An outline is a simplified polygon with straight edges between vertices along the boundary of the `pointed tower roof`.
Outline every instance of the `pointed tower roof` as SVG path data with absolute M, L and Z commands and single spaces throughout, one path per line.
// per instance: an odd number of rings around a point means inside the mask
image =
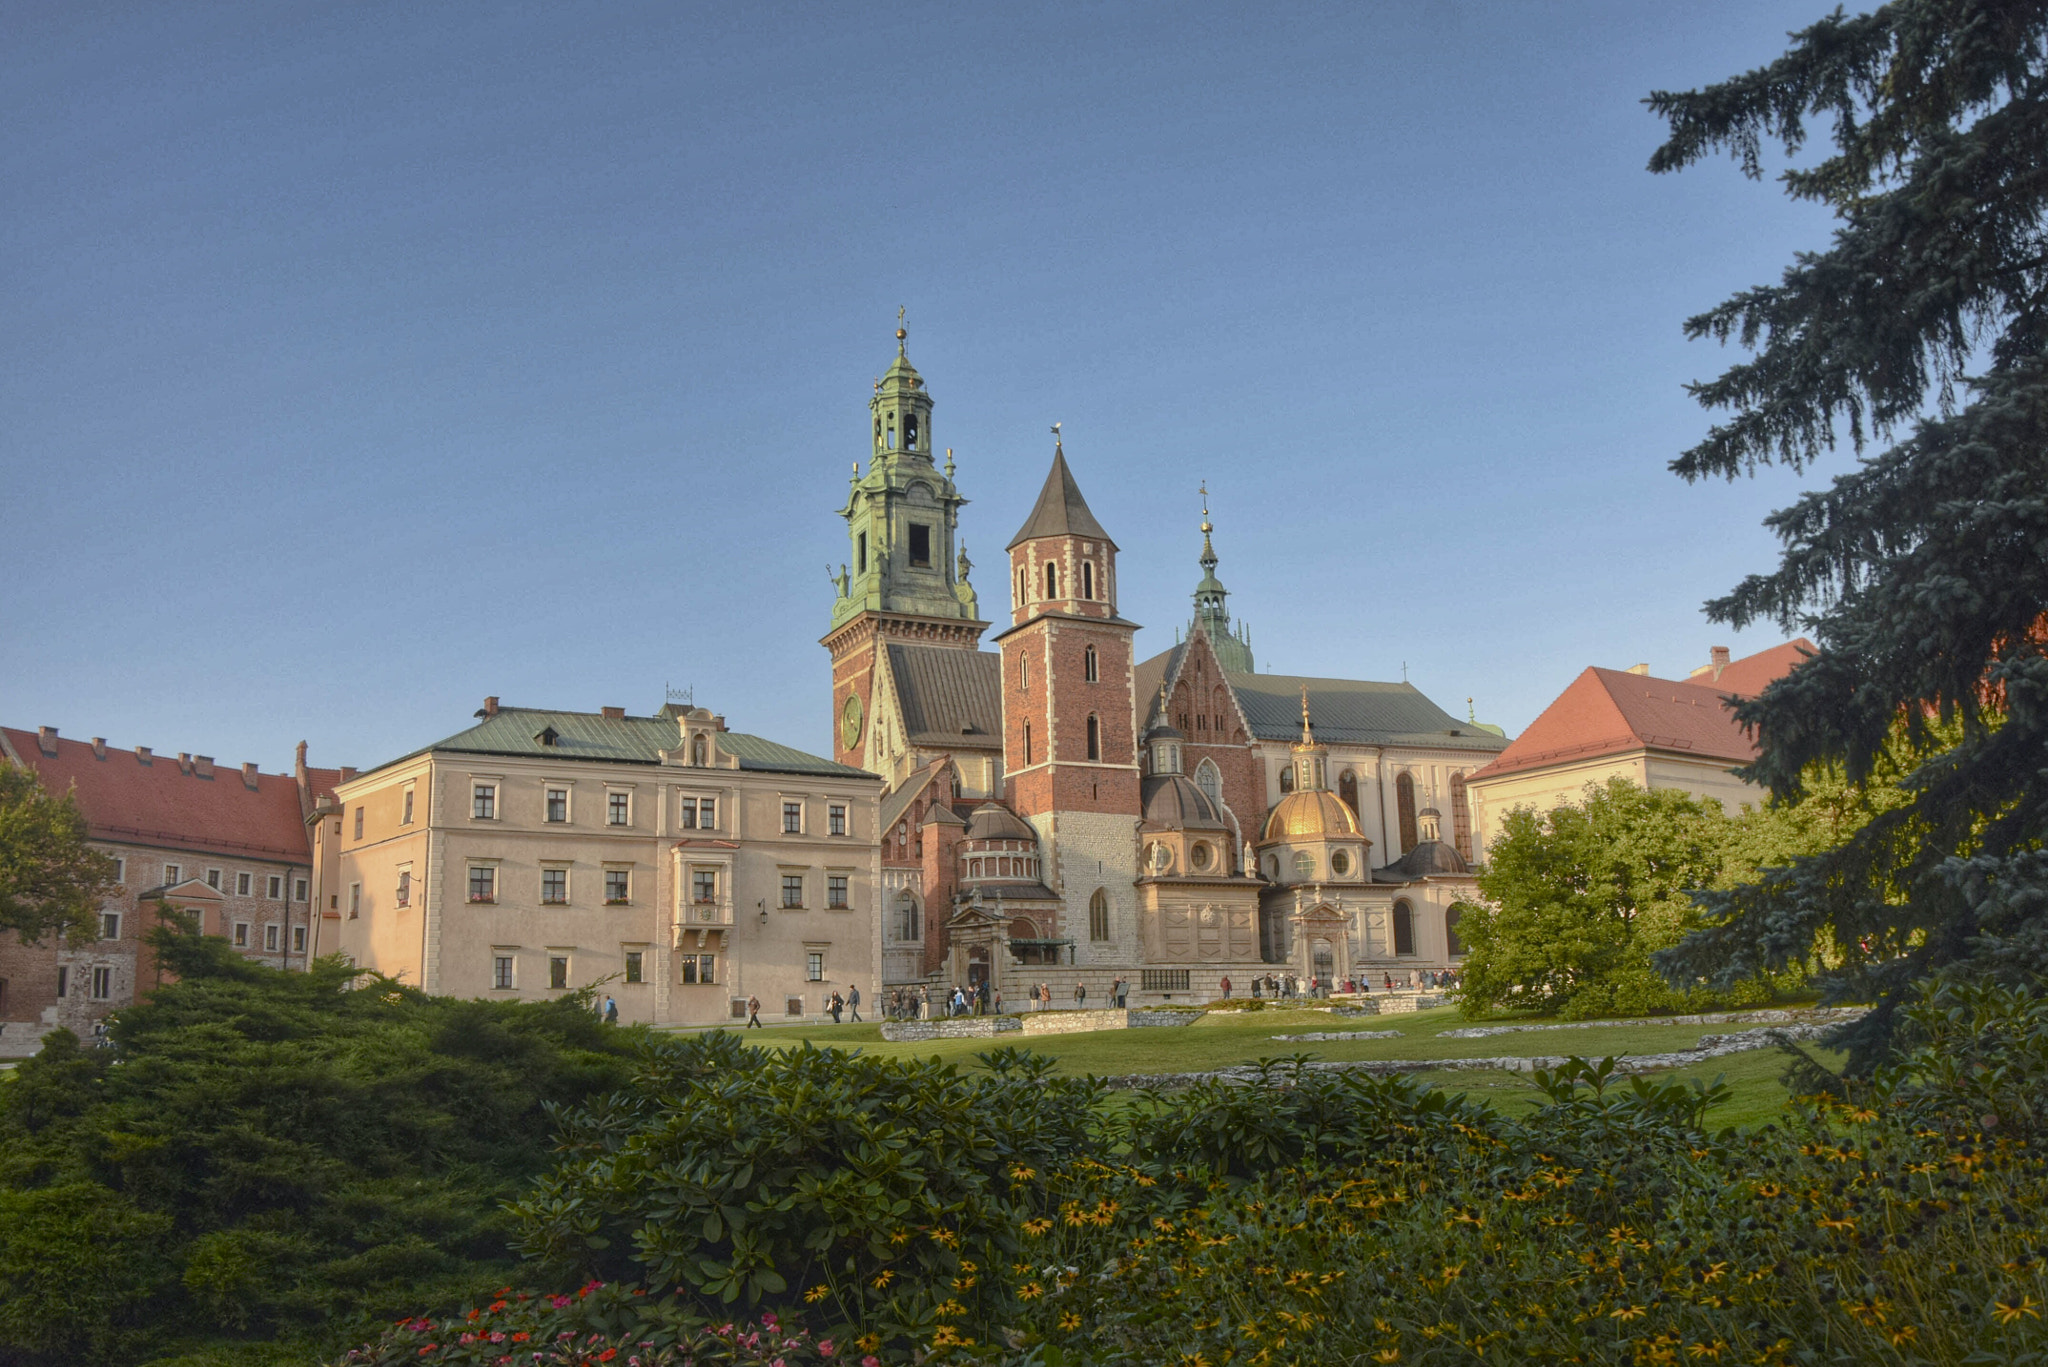
M 1115 544 L 1097 521 L 1085 501 L 1064 458 L 1063 445 L 1056 437 L 1056 448 L 1051 468 L 1040 495 L 1029 517 L 1005 548 L 1010 549 L 1025 541 L 1041 537 L 1071 535 L 1103 540 L 1116 550 Z
M 1251 673 L 1254 669 L 1253 656 L 1241 622 L 1234 629 L 1227 608 L 1228 591 L 1215 574 L 1218 559 L 1211 538 L 1214 529 L 1210 517 L 1205 483 L 1201 490 L 1203 501 L 1202 523 L 1203 547 L 1199 562 L 1204 573 L 1194 592 L 1195 614 L 1191 630 L 1198 629 L 1208 636 L 1221 668 L 1230 673 Z

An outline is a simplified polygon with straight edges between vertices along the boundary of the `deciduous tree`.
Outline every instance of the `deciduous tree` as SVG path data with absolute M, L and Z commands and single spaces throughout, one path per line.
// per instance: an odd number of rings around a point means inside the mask
M 87 845 L 88 825 L 70 793 L 55 796 L 44 789 L 34 773 L 0 759 L 0 931 L 12 930 L 31 943 L 52 932 L 77 940 L 90 937 L 99 900 L 113 885 L 114 860 Z

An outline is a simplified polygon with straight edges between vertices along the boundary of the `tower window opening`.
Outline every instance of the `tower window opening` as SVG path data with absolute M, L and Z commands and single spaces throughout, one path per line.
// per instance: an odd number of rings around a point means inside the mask
M 868 546 L 868 536 L 867 532 L 860 532 L 857 537 L 856 552 L 857 573 L 863 575 L 867 572 Z
M 889 450 L 897 450 L 897 437 L 894 423 L 895 415 L 890 414 L 886 431 L 886 445 Z
M 1022 737 L 1023 741 L 1023 754 L 1025 766 L 1030 766 L 1033 762 L 1033 742 L 1031 722 L 1027 721 L 1023 725 Z
M 1099 719 L 1092 714 L 1087 719 L 1086 732 L 1087 758 L 1092 761 L 1101 760 L 1100 731 Z
M 1092 645 L 1086 648 L 1084 658 L 1084 676 L 1086 681 L 1093 683 L 1099 681 L 1098 658 L 1096 648 Z
M 916 417 L 912 415 L 906 417 L 904 427 L 904 440 L 906 449 L 916 449 L 918 444 L 918 426 Z
M 1081 567 L 1082 599 L 1091 600 L 1095 597 L 1093 567 L 1092 562 L 1084 562 Z
M 1048 562 L 1044 567 L 1045 597 L 1050 600 L 1059 598 L 1058 587 L 1058 568 L 1056 564 Z
M 1105 889 L 1097 889 L 1091 897 L 1089 907 L 1089 939 L 1094 942 L 1105 942 L 1110 939 L 1109 928 L 1109 910 L 1108 901 Z
M 1017 572 L 1016 599 L 1015 606 L 1021 609 L 1027 602 L 1027 583 L 1026 572 L 1021 566 Z
M 909 541 L 909 563 L 914 567 L 930 568 L 932 562 L 931 551 L 931 527 L 925 524 L 912 523 L 908 525 Z

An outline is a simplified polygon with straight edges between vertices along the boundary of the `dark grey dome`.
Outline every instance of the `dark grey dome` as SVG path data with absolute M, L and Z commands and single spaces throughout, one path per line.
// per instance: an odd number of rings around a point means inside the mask
M 970 818 L 965 838 L 970 841 L 991 840 L 1016 840 L 1036 842 L 1038 838 L 1037 832 L 1007 808 L 993 802 L 987 802 L 976 808 Z
M 1199 829 L 1223 831 L 1229 829 L 1228 824 L 1209 797 L 1191 780 L 1180 774 L 1150 776 L 1143 781 L 1141 795 L 1144 825 L 1151 829 L 1190 830 Z

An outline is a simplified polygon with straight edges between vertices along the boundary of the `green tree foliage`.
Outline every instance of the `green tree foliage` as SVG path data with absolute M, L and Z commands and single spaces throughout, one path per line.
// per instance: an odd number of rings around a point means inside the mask
M 113 885 L 113 859 L 87 846 L 87 823 L 69 792 L 59 797 L 46 792 L 33 772 L 0 760 L 0 931 L 13 930 L 31 944 L 52 931 L 75 940 L 91 936 L 99 900 Z
M 252 964 L 166 910 L 151 944 L 179 981 L 119 1015 L 107 1049 L 84 1050 L 61 1030 L 0 1089 L 0 1364 L 147 1362 L 187 1339 L 321 1339 L 422 1303 L 448 1302 L 505 1280 L 514 1266 L 511 1219 L 500 1207 L 546 1167 L 551 1151 L 545 1107 L 579 1102 L 623 1083 L 634 1032 L 604 1028 L 578 1000 L 522 1005 L 436 999 L 329 959 L 290 975 Z
M 1756 733 L 1762 754 L 1748 773 L 1780 797 L 1798 796 L 1813 764 L 1837 764 L 1856 783 L 1882 766 L 1894 728 L 1904 723 L 1914 761 L 1910 802 L 1880 815 L 1840 845 L 1710 901 L 1709 923 L 1659 962 L 1674 975 L 1732 982 L 1804 957 L 1825 939 L 1842 952 L 1825 981 L 1832 997 L 1880 1003 L 1851 1039 L 1859 1066 L 1879 1057 L 1913 981 L 1947 964 L 2007 977 L 2048 968 L 2048 653 L 2048 133 L 2048 6 L 2004 0 L 1896 0 L 1866 15 L 1825 17 L 1771 64 L 1702 90 L 1649 97 L 1671 131 L 1650 169 L 1672 172 L 1722 150 L 1759 178 L 1767 140 L 1799 159 L 1811 119 L 1827 121 L 1829 148 L 1782 173 L 1791 197 L 1828 206 L 1839 222 L 1827 249 L 1799 255 L 1778 283 L 1745 290 L 1686 324 L 1689 336 L 1741 344 L 1752 356 L 1692 390 L 1703 405 L 1729 415 L 1672 465 L 1687 480 L 1735 476 L 1775 462 L 1802 469 L 1845 437 L 1861 455 L 1856 469 L 1769 519 L 1784 548 L 1779 565 L 1708 605 L 1711 618 L 1740 627 L 1761 619 L 1808 632 L 1819 653 L 1736 712 Z
M 1671 989 L 1651 967 L 1650 954 L 1677 944 L 1697 916 L 1690 891 L 1711 886 L 1725 877 L 1737 825 L 1717 805 L 1676 790 L 1649 791 L 1617 777 L 1603 787 L 1589 787 L 1583 801 L 1542 812 L 1526 807 L 1509 812 L 1478 881 L 1484 903 L 1462 903 L 1459 931 L 1468 948 L 1461 970 L 1461 1001 L 1470 1015 L 1512 1005 L 1576 1018 L 1675 1010 L 1700 1001 Z

